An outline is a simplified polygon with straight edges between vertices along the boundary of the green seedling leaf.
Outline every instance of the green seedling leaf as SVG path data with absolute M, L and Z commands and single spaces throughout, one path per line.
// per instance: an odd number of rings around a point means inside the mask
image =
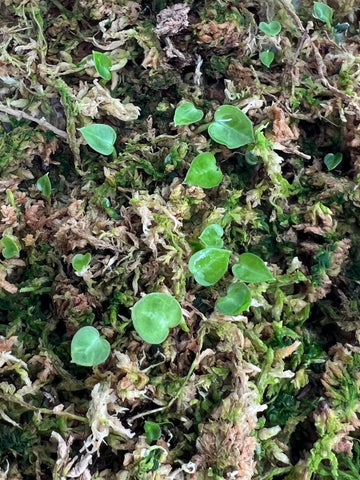
M 228 268 L 228 265 L 231 252 L 230 251 L 216 248 L 205 248 L 192 255 L 189 262 L 189 271 L 193 274 L 195 279 L 200 285 L 209 286 L 218 282 L 226 272 Z
M 205 247 L 222 248 L 223 246 L 223 241 L 221 237 L 222 237 L 224 232 L 222 227 L 220 225 L 216 224 L 212 224 L 208 226 L 207 226 L 202 233 L 199 238 Z
M 329 171 L 330 171 L 336 168 L 341 162 L 343 158 L 343 157 L 342 153 L 339 152 L 335 154 L 331 153 L 327 154 L 324 158 L 324 162 L 328 170 Z
M 134 327 L 137 332 L 143 340 L 151 344 L 160 344 L 166 339 L 169 333 L 169 329 L 179 325 L 183 319 L 180 305 L 175 298 L 163 293 L 152 293 L 145 296 L 136 303 L 132 308 L 132 319 Z
M 261 31 L 269 36 L 275 36 L 279 34 L 282 28 L 280 22 L 276 21 L 273 21 L 269 23 L 264 22 L 260 22 L 259 27 Z
M 18 256 L 18 255 L 20 251 L 20 247 L 18 239 L 14 236 L 13 236 L 7 235 L 9 236 L 4 236 L 1 240 L 2 250 L 2 254 L 5 259 L 9 259 Z
M 245 284 L 241 283 L 237 283 L 230 286 L 225 297 L 219 298 L 216 303 L 216 308 L 222 313 L 226 315 L 237 315 L 244 311 L 248 309 L 251 303 L 251 291 Z
M 103 363 L 108 357 L 110 353 L 110 344 L 106 339 L 100 336 L 96 328 L 89 326 L 80 328 L 73 338 L 71 344 L 71 354 L 72 362 L 82 366 L 94 366 Z
M 208 132 L 211 138 L 218 143 L 226 146 L 231 150 L 250 143 L 254 141 L 253 125 L 249 118 L 237 107 L 230 105 L 223 105 L 216 110 L 215 115 L 215 121 L 209 125 Z
M 313 17 L 325 23 L 326 23 L 328 28 L 331 28 L 331 24 L 333 15 L 333 9 L 327 5 L 321 2 L 314 2 L 313 11 Z
M 72 265 L 77 274 L 81 276 L 85 273 L 91 261 L 92 256 L 89 252 L 85 254 L 76 254 L 72 259 Z
M 79 129 L 84 138 L 87 142 L 90 147 L 97 152 L 104 155 L 109 155 L 113 153 L 114 149 L 114 145 L 116 138 L 116 134 L 115 130 L 111 127 L 107 125 L 103 124 L 92 124 Z
M 262 64 L 269 68 L 274 59 L 275 56 L 273 52 L 271 51 L 264 51 L 260 53 L 259 57 Z
M 211 153 L 206 152 L 198 155 L 194 158 L 191 164 L 183 183 L 185 184 L 197 186 L 204 188 L 211 188 L 217 186 L 221 181 L 223 176 L 221 170 L 217 167 L 216 162 L 215 156 Z
M 112 67 L 112 63 L 110 59 L 107 55 L 100 52 L 94 51 L 93 52 L 93 58 L 96 70 L 101 77 L 107 81 L 111 79 L 111 75 L 110 68 Z
M 39 178 L 36 184 L 37 189 L 40 191 L 45 198 L 49 198 L 51 194 L 51 182 L 49 178 L 49 174 L 47 172 L 46 174 Z
M 240 256 L 239 262 L 233 266 L 232 271 L 234 276 L 239 279 L 245 282 L 257 283 L 264 282 L 270 282 L 275 280 L 271 273 L 261 258 L 254 254 L 250 253 L 245 253 Z
M 144 428 L 147 441 L 149 445 L 159 439 L 161 435 L 161 429 L 158 423 L 157 423 L 150 421 L 145 421 L 145 423 Z
M 175 110 L 174 119 L 174 125 L 177 126 L 184 125 L 188 125 L 199 121 L 203 118 L 204 114 L 201 110 L 196 108 L 191 102 L 186 101 L 179 104 Z

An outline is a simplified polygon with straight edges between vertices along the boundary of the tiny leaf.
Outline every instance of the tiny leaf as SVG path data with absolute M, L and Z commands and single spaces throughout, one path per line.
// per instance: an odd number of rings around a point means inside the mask
M 275 36 L 279 34 L 282 28 L 280 22 L 276 21 L 273 21 L 269 23 L 264 22 L 260 22 L 259 27 L 261 31 L 269 36 Z
M 314 2 L 313 11 L 313 17 L 322 21 L 327 24 L 328 28 L 331 28 L 331 23 L 333 15 L 333 9 L 327 5 L 321 2 Z
M 50 197 L 51 193 L 51 182 L 49 178 L 49 174 L 47 172 L 46 174 L 39 178 L 36 184 L 37 189 L 41 192 L 44 197 L 46 198 Z
M 179 104 L 175 110 L 174 119 L 174 125 L 177 126 L 184 125 L 188 125 L 196 122 L 202 119 L 204 114 L 201 110 L 196 108 L 191 102 L 186 101 Z
M 74 269 L 79 275 L 83 275 L 87 269 L 91 261 L 91 255 L 89 252 L 85 254 L 76 254 L 72 259 L 72 265 Z
M 335 154 L 331 153 L 327 154 L 324 158 L 324 162 L 328 170 L 329 171 L 330 171 L 336 168 L 341 162 L 343 158 L 343 157 L 342 153 L 339 152 Z
M 161 434 L 161 429 L 158 423 L 157 423 L 150 421 L 145 421 L 145 423 L 144 428 L 147 441 L 149 445 L 160 438 Z
M 212 224 L 208 226 L 207 226 L 202 233 L 199 238 L 205 247 L 210 247 L 219 248 L 221 249 L 223 245 L 223 241 L 221 237 L 222 237 L 224 232 L 221 226 L 217 224 Z
M 251 303 L 251 293 L 249 288 L 245 284 L 241 283 L 237 283 L 230 286 L 225 297 L 219 298 L 216 303 L 216 308 L 222 313 L 226 315 L 237 315 L 242 312 L 248 309 Z
M 2 254 L 4 258 L 9 259 L 14 257 L 18 255 L 20 251 L 20 247 L 18 239 L 14 236 L 10 235 L 6 236 L 4 236 L 1 240 L 1 244 L 3 248 L 2 250 Z
M 163 293 L 151 293 L 142 298 L 133 306 L 131 315 L 134 327 L 137 332 L 143 340 L 151 344 L 160 344 L 166 339 L 169 333 L 169 328 L 177 326 L 181 323 L 183 319 L 180 305 L 175 298 Z
M 273 52 L 271 51 L 264 51 L 260 53 L 259 57 L 262 64 L 269 68 L 274 59 L 275 56 Z
M 218 282 L 226 272 L 228 268 L 228 265 L 231 252 L 230 251 L 216 248 L 205 248 L 192 255 L 189 262 L 189 271 L 193 274 L 195 279 L 200 285 L 209 286 Z
M 114 145 L 116 138 L 116 134 L 115 130 L 111 127 L 107 125 L 103 124 L 90 124 L 90 125 L 80 128 L 80 131 L 84 138 L 87 142 L 90 147 L 97 152 L 104 155 L 110 155 L 114 150 Z
M 215 115 L 215 121 L 209 125 L 208 132 L 211 138 L 218 143 L 226 146 L 231 150 L 250 143 L 254 141 L 253 125 L 249 118 L 237 107 L 230 105 L 223 105 L 216 110 Z
M 269 282 L 274 280 L 274 278 L 269 270 L 261 258 L 254 254 L 250 253 L 245 253 L 240 256 L 238 263 L 233 266 L 232 271 L 235 277 L 245 282 L 257 283 L 264 282 Z
M 211 188 L 217 186 L 221 181 L 223 176 L 221 170 L 217 167 L 216 162 L 215 156 L 211 153 L 206 152 L 200 154 L 194 158 L 191 164 L 183 183 L 185 184 L 198 186 L 204 188 Z
M 72 362 L 84 366 L 93 366 L 104 362 L 108 357 L 110 353 L 110 344 L 106 339 L 100 336 L 98 330 L 91 326 L 86 326 L 79 329 L 77 333 L 74 336 L 71 343 L 71 352 Z
M 109 57 L 105 54 L 97 51 L 93 51 L 93 58 L 96 70 L 101 77 L 107 81 L 111 79 L 111 75 L 110 68 L 112 67 L 112 63 Z

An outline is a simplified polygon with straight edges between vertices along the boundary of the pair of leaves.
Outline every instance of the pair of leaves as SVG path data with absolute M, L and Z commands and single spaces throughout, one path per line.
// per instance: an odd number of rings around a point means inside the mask
M 134 327 L 137 332 L 143 340 L 151 344 L 160 344 L 167 338 L 170 328 L 178 326 L 183 320 L 181 308 L 177 300 L 169 295 L 162 293 L 151 293 L 140 299 L 132 308 L 131 315 Z
M 90 326 L 86 326 L 79 329 L 77 333 L 74 336 L 71 343 L 71 352 L 72 362 L 82 366 L 94 366 L 102 363 L 107 359 L 110 354 L 110 350 L 111 350 L 109 342 L 104 338 L 100 336 L 96 328 Z

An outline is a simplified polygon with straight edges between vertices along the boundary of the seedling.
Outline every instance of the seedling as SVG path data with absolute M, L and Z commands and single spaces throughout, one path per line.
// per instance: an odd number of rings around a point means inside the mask
M 6 235 L 8 236 L 3 236 L 0 243 L 1 243 L 2 249 L 2 254 L 5 259 L 9 259 L 18 256 L 18 255 L 20 251 L 20 244 L 18 240 L 15 236 L 11 235 Z
M 71 344 L 71 354 L 72 362 L 82 366 L 94 366 L 102 363 L 109 357 L 110 351 L 110 344 L 106 339 L 100 336 L 98 330 L 91 326 L 87 326 L 80 328 L 73 338 Z
M 216 120 L 210 124 L 208 128 L 208 132 L 211 138 L 218 143 L 226 146 L 231 150 L 250 143 L 254 141 L 253 125 L 249 118 L 237 107 L 230 105 L 223 105 L 216 110 L 214 119 Z
M 258 283 L 263 282 L 270 282 L 275 280 L 271 273 L 261 258 L 254 254 L 250 253 L 245 253 L 240 256 L 238 263 L 233 266 L 232 271 L 234 276 L 240 280 L 244 282 Z
M 178 326 L 183 320 L 181 308 L 177 300 L 169 295 L 162 293 L 152 293 L 143 297 L 133 306 L 131 315 L 134 327 L 137 332 L 143 340 L 151 344 L 160 344 L 167 338 L 170 328 Z
M 114 145 L 116 138 L 116 134 L 115 130 L 111 127 L 107 125 L 103 124 L 92 124 L 79 129 L 84 138 L 87 142 L 90 147 L 97 152 L 104 155 L 111 155 L 114 151 Z
M 150 421 L 145 421 L 145 423 L 144 428 L 147 441 L 149 445 L 159 439 L 161 435 L 161 429 L 158 423 L 157 423 Z
M 49 200 L 51 193 L 51 182 L 49 178 L 49 174 L 47 172 L 46 174 L 39 178 L 36 184 L 37 189 L 38 189 L 47 200 Z
M 245 284 L 241 283 L 237 283 L 230 286 L 225 297 L 219 298 L 216 303 L 216 308 L 222 313 L 226 315 L 237 315 L 244 311 L 248 309 L 251 303 L 251 291 Z
M 89 252 L 85 254 L 76 254 L 72 259 L 72 265 L 77 274 L 77 275 L 82 276 L 87 270 L 92 258 L 90 253 Z
M 107 55 L 100 52 L 94 51 L 93 52 L 93 57 L 95 68 L 98 73 L 104 80 L 109 81 L 111 78 L 111 73 L 110 68 L 112 67 L 112 63 L 110 59 Z
M 336 168 L 341 162 L 343 158 L 343 157 L 342 153 L 339 152 L 335 154 L 331 153 L 327 154 L 324 158 L 324 162 L 328 170 L 329 171 L 330 171 Z
M 282 28 L 280 22 L 276 21 L 273 21 L 269 23 L 264 22 L 260 22 L 259 27 L 261 31 L 269 36 L 275 36 L 279 34 Z
M 259 57 L 262 64 L 269 68 L 275 57 L 275 56 L 273 52 L 268 50 L 269 51 L 264 51 L 260 53 Z
M 222 227 L 220 225 L 216 224 L 212 224 L 207 227 L 206 227 L 202 233 L 199 238 L 205 247 L 222 248 L 223 246 L 223 242 L 222 237 L 224 232 Z
M 186 101 L 181 103 L 177 106 L 175 111 L 174 118 L 174 125 L 177 126 L 184 125 L 188 125 L 199 121 L 203 118 L 204 114 L 201 110 L 196 108 L 191 102 Z
M 203 286 L 208 286 L 213 285 L 219 281 L 227 271 L 231 252 L 227 250 L 216 248 L 205 248 L 192 255 L 189 261 L 189 269 L 198 283 Z
M 327 5 L 321 2 L 314 2 L 313 11 L 313 17 L 325 23 L 330 30 L 331 28 L 331 24 L 333 16 L 333 9 Z
M 183 183 L 185 184 L 198 186 L 204 188 L 211 188 L 217 186 L 221 181 L 223 176 L 221 170 L 217 167 L 216 162 L 215 156 L 211 153 L 206 152 L 200 154 L 194 158 L 191 164 Z

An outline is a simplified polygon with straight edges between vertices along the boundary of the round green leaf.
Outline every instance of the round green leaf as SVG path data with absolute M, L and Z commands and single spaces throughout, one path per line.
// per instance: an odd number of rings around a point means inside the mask
M 254 254 L 250 253 L 245 253 L 240 256 L 238 263 L 233 266 L 232 271 L 234 276 L 239 279 L 245 282 L 257 283 L 264 282 L 269 282 L 274 280 L 274 278 L 269 270 L 261 258 Z
M 313 17 L 322 21 L 327 24 L 328 28 L 331 28 L 331 23 L 333 15 L 333 9 L 327 5 L 321 2 L 314 2 L 313 11 Z
M 259 57 L 262 64 L 269 68 L 274 59 L 275 56 L 273 52 L 271 51 L 264 51 L 260 53 Z
M 260 22 L 259 27 L 261 31 L 269 36 L 275 36 L 279 34 L 282 28 L 280 22 L 276 21 L 273 21 L 269 23 L 264 22 Z
M 132 308 L 132 319 L 134 327 L 137 332 L 143 340 L 151 344 L 160 344 L 166 339 L 169 333 L 169 329 L 179 325 L 183 319 L 180 305 L 175 298 L 163 293 L 151 293 L 140 299 Z
M 244 311 L 248 309 L 251 303 L 251 292 L 249 288 L 244 284 L 237 283 L 230 286 L 225 297 L 219 298 L 216 303 L 216 308 L 222 313 L 226 315 L 237 315 Z
M 343 157 L 342 153 L 339 152 L 335 154 L 331 153 L 327 154 L 324 158 L 324 162 L 329 171 L 330 171 L 336 168 L 341 162 L 343 158 Z
M 85 254 L 76 254 L 72 259 L 72 265 L 75 271 L 80 275 L 81 275 L 85 272 L 89 265 L 91 261 L 91 255 L 89 252 Z
M 231 252 L 230 251 L 216 248 L 205 248 L 192 255 L 189 262 L 189 271 L 193 274 L 195 279 L 200 285 L 209 286 L 218 282 L 226 272 L 228 268 L 228 265 Z
M 111 127 L 107 125 L 103 124 L 92 124 L 79 129 L 84 138 L 87 142 L 89 146 L 97 152 L 104 155 L 110 155 L 114 150 L 114 145 L 116 138 L 116 134 L 115 130 Z
M 179 104 L 175 110 L 174 119 L 174 125 L 177 126 L 184 125 L 188 125 L 196 122 L 202 119 L 204 114 L 201 110 L 196 108 L 191 102 L 186 101 Z
M 211 188 L 217 186 L 221 181 L 223 176 L 221 170 L 217 167 L 215 158 L 213 154 L 206 152 L 200 154 L 194 158 L 191 164 L 183 183 L 185 184 L 198 186 L 204 188 Z
M 161 434 L 161 429 L 158 423 L 153 422 L 149 421 L 145 421 L 145 423 L 144 428 L 147 441 L 149 445 L 160 438 Z
M 111 79 L 111 75 L 110 68 L 112 67 L 112 63 L 109 57 L 105 54 L 97 51 L 93 51 L 93 57 L 94 63 L 96 70 L 101 77 L 107 81 Z
M 108 357 L 110 353 L 110 344 L 106 339 L 100 336 L 98 331 L 93 326 L 87 326 L 79 329 L 78 331 L 74 336 L 71 343 L 71 352 L 72 362 L 84 366 L 94 366 L 103 363 Z
M 49 173 L 46 173 L 46 174 L 39 178 L 36 184 L 37 189 L 42 193 L 45 198 L 50 197 L 51 193 L 51 182 L 49 178 Z
M 202 233 L 199 238 L 202 243 L 207 247 L 222 248 L 223 244 L 223 241 L 221 237 L 222 237 L 224 232 L 221 226 L 217 224 L 212 224 L 208 226 L 207 226 Z
M 220 106 L 215 113 L 215 121 L 209 125 L 208 130 L 210 137 L 216 142 L 226 146 L 231 149 L 234 149 L 250 143 L 254 141 L 253 125 L 249 118 L 237 107 L 229 105 Z
M 20 251 L 20 247 L 18 239 L 14 236 L 4 236 L 1 240 L 1 244 L 3 248 L 2 250 L 2 254 L 5 259 L 9 259 L 14 257 L 18 255 Z

